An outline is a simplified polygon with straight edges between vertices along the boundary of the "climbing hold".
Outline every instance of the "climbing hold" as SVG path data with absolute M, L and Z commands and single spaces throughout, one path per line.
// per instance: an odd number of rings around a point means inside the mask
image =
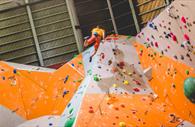
M 70 114 L 72 113 L 74 109 L 72 107 L 69 111 L 69 115 Z
M 189 75 L 190 71 L 189 73 L 189 70 L 186 70 L 186 74 Z
M 129 82 L 126 80 L 124 80 L 123 83 L 125 85 L 129 85 Z
M 74 58 L 78 56 L 78 55 L 75 54 L 73 57 Z
M 127 37 L 127 40 L 133 37 L 130 35 Z
M 71 118 L 67 120 L 64 126 L 65 127 L 72 127 L 74 123 L 75 119 L 75 117 L 73 118 Z
M 17 73 L 17 69 L 14 69 L 13 72 L 15 75 Z
M 89 113 L 94 113 L 94 111 L 95 110 L 91 109 L 90 108 Z
M 99 80 L 100 82 L 100 78 L 96 75 L 94 75 L 94 81 L 98 82 Z
M 113 84 L 113 87 L 116 88 L 119 86 L 117 84 Z
M 79 60 L 78 64 L 82 65 L 82 62 L 80 61 Z
M 181 19 L 182 22 L 185 23 L 186 23 L 186 20 L 184 16 L 182 16 Z
M 174 35 L 172 35 L 172 37 L 173 41 L 177 42 L 177 37 Z
M 184 34 L 184 39 L 188 41 L 190 40 L 189 36 L 186 34 Z
M 187 78 L 184 82 L 184 93 L 187 98 L 193 103 L 195 104 L 195 78 L 193 77 L 189 77 L 191 78 Z
M 70 103 L 67 105 L 68 109 L 71 105 L 71 103 Z
M 126 123 L 124 122 L 120 122 L 119 125 L 119 127 L 126 127 Z
M 137 88 L 132 89 L 136 92 L 137 92 L 141 91 Z
M 77 82 L 81 83 L 83 79 L 81 78 L 77 80 Z
M 134 75 L 130 72 L 127 74 L 130 76 Z
M 159 48 L 157 47 L 159 47 L 157 42 L 155 42 L 155 47 Z
M 68 74 L 64 80 L 64 84 L 68 81 L 69 77 L 69 76 Z
M 6 77 L 2 76 L 2 80 L 5 80 L 5 78 Z
M 66 90 L 63 92 L 63 97 L 70 92 Z

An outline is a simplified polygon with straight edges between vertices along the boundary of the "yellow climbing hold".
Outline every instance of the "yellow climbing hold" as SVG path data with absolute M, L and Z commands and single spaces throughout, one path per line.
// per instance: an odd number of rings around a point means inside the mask
M 111 97 L 107 97 L 106 100 L 107 101 L 111 101 L 112 98 Z
M 129 83 L 126 79 L 123 83 L 125 85 L 129 85 Z
M 127 74 L 130 76 L 132 76 L 132 73 L 130 72 Z
M 116 88 L 119 86 L 117 84 L 113 84 L 113 87 Z
M 119 127 L 126 127 L 126 123 L 124 122 L 120 122 L 119 125 Z

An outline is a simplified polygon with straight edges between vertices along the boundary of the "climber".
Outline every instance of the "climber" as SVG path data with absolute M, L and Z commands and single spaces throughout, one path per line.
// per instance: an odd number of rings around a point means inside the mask
M 93 53 L 90 57 L 90 58 L 89 62 L 91 62 L 93 57 L 96 53 L 99 47 L 101 41 L 105 39 L 105 30 L 101 28 L 98 26 L 96 28 L 92 29 L 92 34 L 90 38 L 86 39 L 85 39 L 84 43 L 84 47 L 86 47 L 92 44 L 93 43 L 94 43 L 94 47 L 95 51 Z

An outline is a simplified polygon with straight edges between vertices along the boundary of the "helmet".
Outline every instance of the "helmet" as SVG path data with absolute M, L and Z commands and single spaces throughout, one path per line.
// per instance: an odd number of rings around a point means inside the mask
M 96 32 L 94 32 L 93 35 L 98 36 L 98 33 Z

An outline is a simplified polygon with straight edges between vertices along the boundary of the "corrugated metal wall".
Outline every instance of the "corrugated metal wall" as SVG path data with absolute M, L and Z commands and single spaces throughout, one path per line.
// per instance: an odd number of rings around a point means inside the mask
M 135 5 L 134 5 L 137 12 L 137 15 L 140 27 L 143 28 L 147 23 L 149 21 L 156 17 L 167 5 L 168 3 L 167 1 L 169 0 L 133 0 Z
M 108 34 L 113 32 L 113 27 L 109 11 L 108 6 L 106 0 L 75 0 L 75 5 L 77 12 L 80 24 L 80 27 L 82 31 L 83 35 L 83 36 L 87 36 L 91 34 L 91 29 L 97 26 L 98 25 L 106 29 Z
M 78 51 L 70 19 L 65 2 L 65 0 L 48 0 L 50 1 L 45 1 L 38 4 L 34 4 L 30 6 L 35 27 L 40 47 L 41 51 L 43 57 L 44 65 L 47 66 L 59 63 L 70 60 L 73 56 L 73 55 L 78 53 Z M 14 62 L 21 63 L 36 65 L 40 65 L 34 40 L 28 16 L 25 6 L 20 8 L 1 13 L 0 14 L 0 60 L 5 60 Z M 14 6 L 12 2 L 8 4 L 1 4 L 7 7 Z M 33 0 L 29 1 L 33 3 Z
M 126 35 L 136 35 L 136 31 L 134 23 L 132 14 L 130 10 L 130 8 L 129 1 L 127 0 L 110 0 L 112 5 L 112 9 L 114 14 L 115 19 L 118 31 L 119 34 Z
M 111 16 L 109 10 L 108 5 L 106 0 L 75 0 L 76 9 L 78 14 L 78 16 L 80 23 L 81 29 L 84 37 L 85 36 L 90 35 L 91 29 L 97 26 L 98 25 L 106 29 L 107 34 L 115 33 L 114 32 L 114 28 L 112 23 Z M 137 33 L 136 32 L 132 15 L 131 16 L 130 8 L 128 0 L 110 0 L 112 9 L 113 10 L 114 18 L 116 22 L 116 26 L 119 34 L 129 34 L 134 35 Z

